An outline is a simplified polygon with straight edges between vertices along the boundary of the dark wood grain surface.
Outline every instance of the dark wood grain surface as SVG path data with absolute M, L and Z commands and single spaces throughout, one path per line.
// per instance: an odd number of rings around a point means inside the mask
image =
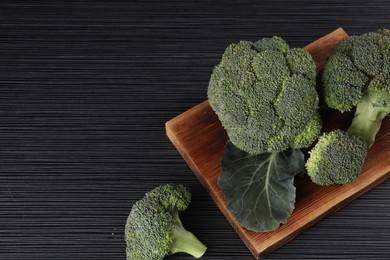
M 187 228 L 193 231 L 209 248 L 203 259 L 252 259 L 251 254 L 206 193 L 184 161 L 165 135 L 164 125 L 166 121 L 206 99 L 206 91 L 210 73 L 228 44 L 240 40 L 255 40 L 263 36 L 281 35 L 293 46 L 303 46 L 338 27 L 343 27 L 350 35 L 363 33 L 383 27 L 390 27 L 390 2 L 386 0 L 356 1 L 201 1 L 0 1 L 0 259 L 125 259 L 123 232 L 125 221 L 134 201 L 141 198 L 145 192 L 162 183 L 173 182 L 187 184 L 193 193 L 192 205 L 182 218 Z M 339 211 L 326 218 L 280 249 L 269 255 L 266 259 L 390 259 L 390 182 L 387 181 Z M 168 259 L 192 259 L 185 255 L 179 254 Z

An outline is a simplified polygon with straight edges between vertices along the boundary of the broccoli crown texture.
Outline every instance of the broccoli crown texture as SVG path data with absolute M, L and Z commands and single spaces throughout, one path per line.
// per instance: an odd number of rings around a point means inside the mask
M 165 208 L 163 209 L 170 211 L 175 210 L 182 211 L 186 210 L 190 203 L 191 199 L 191 194 L 188 189 L 188 188 L 182 185 L 164 184 L 166 185 L 161 185 L 155 188 L 151 191 L 145 194 L 145 197 L 152 200 L 157 202 Z
M 321 185 L 346 184 L 354 180 L 359 176 L 363 166 L 367 152 L 368 146 L 364 139 L 356 135 L 350 135 L 340 130 L 336 130 L 332 132 L 323 134 L 319 139 L 317 144 L 310 152 L 310 157 L 307 161 L 306 166 L 308 174 L 314 183 Z
M 202 256 L 207 249 L 194 235 L 183 227 L 178 212 L 186 209 L 190 203 L 191 195 L 188 189 L 182 185 L 166 184 L 157 187 L 153 190 L 145 194 L 144 198 L 138 201 L 134 204 L 128 217 L 125 229 L 125 238 L 127 246 L 126 251 L 128 260 L 145 260 L 143 259 L 158 260 L 162 259 L 167 255 L 179 252 L 185 252 L 197 257 Z
M 372 32 L 357 36 L 351 36 L 338 43 L 329 58 L 324 67 L 322 78 L 324 89 L 324 94 L 325 100 L 329 107 L 337 109 L 343 112 L 348 111 L 355 107 L 364 96 L 368 96 L 372 103 L 380 103 L 386 106 L 390 105 L 390 30 L 386 29 L 381 29 L 376 32 Z
M 296 48 L 290 49 L 284 40 L 276 36 L 272 38 L 264 38 L 256 42 L 242 41 L 236 44 L 229 45 L 225 51 L 220 62 L 214 69 L 210 79 L 208 90 L 209 103 L 218 116 L 232 143 L 240 149 L 252 154 L 285 150 L 289 147 L 298 148 L 309 146 L 319 135 L 321 128 L 321 123 L 318 111 L 319 100 L 316 90 L 316 65 L 309 53 L 302 49 Z
M 128 260 L 132 259 L 136 260 L 147 259 L 161 259 L 169 253 L 171 245 L 173 242 L 173 238 L 174 220 L 170 213 L 167 211 L 159 204 L 154 201 L 146 199 L 137 202 L 132 208 L 130 215 L 129 215 L 125 229 L 125 238 L 127 245 L 126 251 Z

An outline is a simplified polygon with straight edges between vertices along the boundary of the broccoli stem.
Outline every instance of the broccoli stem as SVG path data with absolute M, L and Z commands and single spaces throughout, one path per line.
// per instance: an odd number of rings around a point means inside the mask
M 196 238 L 194 234 L 188 231 L 184 228 L 180 219 L 177 211 L 176 210 L 172 212 L 172 214 L 175 220 L 174 235 L 173 233 L 174 240 L 171 246 L 170 253 L 172 254 L 180 252 L 184 252 L 189 254 L 196 258 L 200 258 L 206 251 L 207 247 Z
M 366 95 L 362 97 L 356 107 L 356 111 L 352 123 L 347 132 L 352 135 L 357 135 L 362 137 L 366 142 L 369 148 L 374 142 L 376 135 L 380 128 L 383 119 L 388 115 L 390 111 L 390 107 L 385 106 L 381 103 L 377 102 L 373 98 L 366 94 Z

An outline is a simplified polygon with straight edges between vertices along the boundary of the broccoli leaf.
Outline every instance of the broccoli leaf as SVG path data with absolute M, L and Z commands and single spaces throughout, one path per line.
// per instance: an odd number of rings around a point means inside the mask
M 225 148 L 225 152 L 222 158 L 221 167 L 221 174 L 218 180 L 218 184 L 228 202 L 228 208 L 232 214 L 241 225 L 250 230 L 258 232 L 271 231 L 276 229 L 281 223 L 285 223 L 287 219 L 291 214 L 294 208 L 295 198 L 295 187 L 293 183 L 295 175 L 305 171 L 305 165 L 304 156 L 300 149 L 290 149 L 280 152 L 276 152 L 253 155 L 238 149 L 228 140 Z

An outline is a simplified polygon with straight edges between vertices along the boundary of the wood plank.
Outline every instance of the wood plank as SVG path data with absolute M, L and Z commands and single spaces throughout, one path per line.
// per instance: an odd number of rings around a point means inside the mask
M 205 188 L 254 256 L 258 259 L 287 242 L 304 230 L 328 214 L 338 209 L 383 181 L 389 177 L 390 163 L 388 159 L 390 155 L 390 120 L 385 118 L 376 142 L 369 151 L 362 174 L 358 179 L 347 185 L 335 185 L 327 187 L 319 186 L 312 183 L 309 178 L 297 179 L 297 195 L 296 208 L 286 223 L 280 226 L 277 230 L 270 232 L 254 232 L 241 227 L 228 210 L 226 201 L 217 184 L 217 180 L 220 173 L 220 159 L 223 153 L 224 146 L 228 138 L 217 117 L 206 100 L 204 102 L 192 108 L 167 122 L 166 127 L 167 135 Z M 344 29 L 340 28 L 306 46 L 305 49 L 309 51 L 317 63 L 318 70 L 320 70 L 336 43 L 348 36 Z M 331 112 L 326 115 L 324 129 L 342 128 L 347 125 L 351 117 L 351 113 L 341 114 L 337 112 Z

